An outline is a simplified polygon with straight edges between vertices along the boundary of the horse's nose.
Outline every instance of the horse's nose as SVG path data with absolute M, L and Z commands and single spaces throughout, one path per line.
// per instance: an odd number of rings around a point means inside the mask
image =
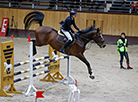
M 107 45 L 103 45 L 103 48 L 107 47 L 105 46 Z

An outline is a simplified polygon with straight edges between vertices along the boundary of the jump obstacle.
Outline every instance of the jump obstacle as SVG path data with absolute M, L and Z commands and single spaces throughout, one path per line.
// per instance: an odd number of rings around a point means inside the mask
M 14 48 L 14 44 L 13 41 L 8 41 L 10 42 L 2 42 L 1 45 L 1 63 L 0 78 L 1 76 L 0 81 L 0 96 L 4 96 L 11 97 L 13 96 L 8 94 L 7 93 L 4 89 L 5 86 L 11 85 L 10 90 L 11 88 L 12 93 L 21 94 L 21 92 L 17 91 L 17 90 L 14 86 L 14 73 L 13 75 L 14 71 L 14 67 L 13 69 L 14 62 L 14 58 L 13 54 L 14 56 L 14 50 L 13 52 Z
M 14 68 L 18 66 L 24 65 L 29 63 L 30 61 L 28 59 L 27 61 L 21 62 L 14 64 Z M 33 63 L 34 62 L 42 60 L 49 58 L 49 56 L 43 56 L 45 57 L 41 57 L 39 58 L 33 59 Z
M 76 85 L 69 85 L 69 97 L 68 102 L 80 102 L 80 91 Z
M 64 82 L 66 79 L 67 78 L 67 82 L 70 83 L 70 79 L 68 78 L 71 78 L 69 74 L 69 70 L 67 70 L 67 76 L 65 79 L 62 74 L 59 72 L 60 64 L 59 60 L 63 59 L 68 58 L 68 62 L 69 62 L 69 56 L 64 56 L 60 57 L 60 53 L 58 51 L 56 56 L 54 52 L 54 49 L 51 48 L 53 47 L 49 47 L 49 56 L 42 57 L 34 59 L 30 57 L 30 61 L 26 61 L 15 64 L 13 64 L 14 52 L 14 47 L 13 41 L 8 41 L 10 42 L 5 42 L 1 43 L 1 68 L 0 73 L 1 77 L 0 90 L 0 96 L 5 96 L 12 97 L 12 95 L 8 95 L 7 93 L 20 93 L 22 92 L 18 92 L 14 86 L 14 83 L 22 80 L 30 78 L 30 81 L 33 79 L 31 78 L 45 73 L 49 73 L 42 79 L 40 79 L 40 81 L 55 82 L 59 82 L 55 79 L 62 80 L 61 82 Z M 23 71 L 15 72 L 14 71 L 14 67 L 15 67 L 26 64 L 32 61 L 33 62 L 39 61 L 44 59 L 48 59 L 46 61 L 40 62 L 33 64 L 31 62 L 30 67 L 31 68 Z M 14 80 L 14 76 L 17 75 L 28 72 L 30 71 L 30 76 L 28 76 L 20 78 Z M 39 73 L 33 74 L 34 73 L 30 70 L 34 70 L 39 69 L 44 67 L 49 66 L 48 69 L 48 70 L 43 71 Z M 10 85 L 12 86 L 8 89 L 8 91 L 4 91 L 4 87 Z M 32 53 L 32 49 L 30 49 L 30 53 Z M 68 69 L 70 64 L 68 63 Z M 31 83 L 29 84 L 33 83 L 34 82 L 29 82 Z M 33 86 L 34 90 L 36 90 Z M 40 65 L 42 66 L 36 66 L 39 65 Z M 73 78 L 71 79 L 74 81 Z M 54 59 L 52 58 L 55 57 Z M 40 64 L 45 64 L 43 65 Z M 30 90 L 29 87 L 28 89 Z M 74 82 L 72 83 L 74 84 Z

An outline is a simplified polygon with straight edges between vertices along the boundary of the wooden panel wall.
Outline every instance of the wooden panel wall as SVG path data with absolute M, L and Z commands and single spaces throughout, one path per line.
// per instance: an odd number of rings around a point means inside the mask
M 128 36 L 137 36 L 138 38 L 138 15 L 124 15 L 114 14 L 92 13 L 78 12 L 78 17 L 77 15 L 76 23 L 80 29 L 85 29 L 87 25 L 87 20 L 89 23 L 90 26 L 91 25 L 90 22 L 92 22 L 92 20 L 96 20 L 97 23 L 95 24 L 99 24 L 96 26 L 100 26 L 102 24 L 103 26 L 102 31 L 103 29 L 103 34 L 110 35 L 120 35 L 121 32 L 125 32 L 127 35 Z M 0 25 L 3 17 L 8 17 L 11 23 L 11 17 L 14 16 L 15 21 L 17 24 L 17 28 L 20 29 L 24 29 L 24 26 L 23 21 L 26 14 L 35 10 L 28 9 L 24 9 L 6 8 L 0 8 Z M 68 15 L 68 12 L 62 11 L 54 11 L 38 10 L 45 14 L 45 17 L 43 23 L 44 26 L 49 26 L 54 28 L 58 30 L 60 27 L 59 23 L 60 21 L 65 19 Z M 37 29 L 40 26 L 38 25 L 32 25 L 30 29 L 33 30 Z

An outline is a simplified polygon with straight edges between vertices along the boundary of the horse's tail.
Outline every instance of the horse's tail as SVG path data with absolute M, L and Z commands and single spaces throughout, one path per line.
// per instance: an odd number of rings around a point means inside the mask
M 41 27 L 42 25 L 42 23 L 44 18 L 44 14 L 42 12 L 36 11 L 32 11 L 34 12 L 30 12 L 29 15 L 28 13 L 24 19 L 25 29 L 26 30 L 28 30 L 30 27 L 32 23 L 36 23 L 40 24 Z

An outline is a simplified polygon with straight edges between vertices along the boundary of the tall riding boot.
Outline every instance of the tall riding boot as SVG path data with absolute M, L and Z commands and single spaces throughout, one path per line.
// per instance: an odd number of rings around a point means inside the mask
M 123 63 L 121 61 L 120 64 L 120 69 L 127 69 L 123 67 Z
M 127 69 L 134 69 L 128 65 L 130 64 L 128 63 L 127 63 Z
M 65 53 L 64 49 L 68 46 L 70 45 L 71 41 L 72 40 L 67 40 L 63 46 L 60 50 L 61 52 Z

